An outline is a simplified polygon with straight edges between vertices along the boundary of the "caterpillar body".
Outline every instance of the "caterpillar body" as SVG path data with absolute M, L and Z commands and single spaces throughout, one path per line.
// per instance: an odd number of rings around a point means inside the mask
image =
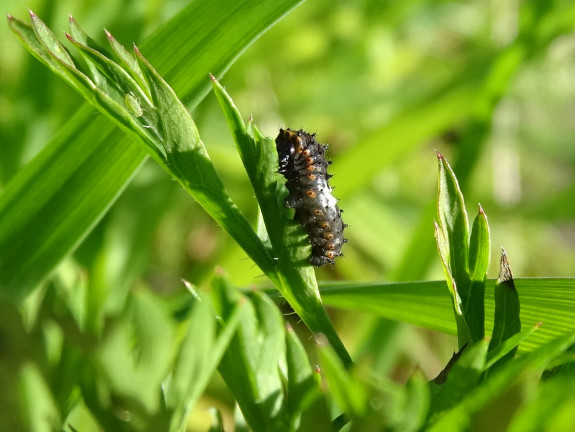
M 327 173 L 327 169 L 331 162 L 327 161 L 324 155 L 327 145 L 315 141 L 315 134 L 310 134 L 302 130 L 295 131 L 288 129 L 280 129 L 280 133 L 276 139 L 276 146 L 279 158 L 279 171 L 286 179 L 286 186 L 289 192 L 284 202 L 285 206 L 295 209 L 295 219 L 303 226 L 309 237 L 312 251 L 310 263 L 316 267 L 320 267 L 326 264 L 334 264 L 337 257 L 342 256 L 341 249 L 346 240 L 343 235 L 343 229 L 348 226 L 343 223 L 341 215 L 342 211 L 338 206 L 329 183 L 331 176 Z

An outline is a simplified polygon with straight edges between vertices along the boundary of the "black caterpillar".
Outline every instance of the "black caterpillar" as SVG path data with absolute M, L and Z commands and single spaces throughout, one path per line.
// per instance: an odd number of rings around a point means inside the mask
M 328 264 L 334 264 L 337 257 L 342 256 L 341 247 L 346 240 L 343 236 L 343 229 L 348 226 L 342 222 L 341 211 L 337 205 L 337 200 L 332 194 L 332 189 L 329 185 L 328 181 L 332 176 L 327 173 L 327 167 L 332 163 L 325 160 L 324 153 L 327 146 L 316 141 L 315 134 L 309 134 L 302 130 L 296 131 L 280 129 L 280 133 L 276 139 L 276 145 L 279 157 L 279 171 L 287 180 L 286 185 L 289 193 L 284 203 L 286 207 L 295 209 L 295 218 L 307 231 L 312 248 L 311 264 L 318 267 Z

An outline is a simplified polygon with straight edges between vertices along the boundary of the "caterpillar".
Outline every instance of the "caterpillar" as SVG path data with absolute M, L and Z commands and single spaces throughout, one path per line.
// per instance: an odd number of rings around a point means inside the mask
M 281 129 L 276 139 L 276 146 L 279 158 L 279 171 L 286 179 L 286 186 L 289 192 L 284 202 L 285 207 L 296 209 L 294 219 L 300 223 L 308 234 L 312 252 L 310 262 L 313 266 L 320 267 L 326 264 L 335 264 L 335 260 L 338 256 L 342 256 L 341 249 L 343 244 L 347 241 L 343 236 L 343 229 L 348 226 L 342 222 L 341 212 L 328 181 L 332 176 L 327 173 L 327 169 L 331 162 L 327 161 L 324 156 L 327 145 L 315 141 L 315 134 L 310 134 L 302 130 L 295 131 L 288 129 Z

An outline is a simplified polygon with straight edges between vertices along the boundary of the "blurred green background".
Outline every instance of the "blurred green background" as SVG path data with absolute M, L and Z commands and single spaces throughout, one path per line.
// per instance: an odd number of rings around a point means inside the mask
M 479 201 L 489 218 L 494 249 L 490 277 L 497 278 L 499 247 L 505 247 L 515 276 L 572 276 L 575 259 L 574 187 L 575 77 L 575 14 L 569 1 L 378 1 L 308 0 L 255 42 L 221 79 L 243 113 L 251 113 L 262 132 L 275 137 L 279 127 L 301 128 L 316 133 L 319 140 L 330 144 L 332 182 L 347 224 L 345 254 L 335 267 L 317 270 L 318 278 L 352 281 L 393 281 L 443 279 L 433 237 L 434 202 L 436 193 L 436 149 L 445 155 L 457 173 L 473 219 Z M 238 247 L 166 173 L 149 160 L 113 208 L 75 253 L 72 261 L 92 271 L 92 283 L 108 287 L 142 284 L 164 293 L 181 289 L 181 277 L 202 286 L 218 266 L 224 268 L 237 286 L 267 285 L 266 281 Z M 83 102 L 75 92 L 33 58 L 4 24 L 0 29 L 0 189 L 51 139 Z M 115 1 L 0 1 L 1 12 L 23 18 L 30 7 L 63 39 L 68 14 L 73 15 L 87 33 L 103 42 L 105 27 L 127 47 L 139 42 L 189 2 L 179 0 Z M 210 94 L 193 113 L 210 156 L 234 200 L 254 224 L 257 212 L 255 199 L 215 97 Z M 345 341 L 358 344 L 356 317 L 340 317 Z M 441 362 L 428 367 L 439 371 Z

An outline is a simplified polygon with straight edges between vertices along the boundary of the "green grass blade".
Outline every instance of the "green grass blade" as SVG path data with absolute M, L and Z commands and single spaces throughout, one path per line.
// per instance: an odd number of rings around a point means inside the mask
M 60 260 L 72 251 L 100 219 L 122 191 L 145 158 L 145 152 L 129 140 L 106 119 L 96 115 L 92 108 L 82 107 L 58 136 L 52 140 L 42 153 L 7 185 L 0 199 L 0 295 L 19 301 L 47 277 Z M 188 101 L 188 106 L 193 108 L 209 91 L 208 73 L 222 74 L 244 49 L 275 22 L 300 2 L 295 0 L 269 0 L 256 3 L 246 0 L 235 1 L 234 7 L 222 7 L 223 1 L 202 0 L 193 2 L 140 45 L 178 94 Z M 31 29 L 12 17 L 11 22 L 22 32 L 30 33 Z
M 97 116 L 93 108 L 85 106 L 48 147 L 36 158 L 8 185 L 0 199 L 0 294 L 15 300 L 22 299 L 49 274 L 62 258 L 79 244 L 122 191 L 144 159 L 145 152 L 108 129 L 109 121 Z
M 469 268 L 471 280 L 484 283 L 489 266 L 490 260 L 490 235 L 487 217 L 481 206 L 479 206 L 479 210 L 473 224 L 471 234 L 469 246 Z
M 471 104 L 484 77 L 477 73 L 478 70 L 486 70 L 486 66 L 478 67 L 474 65 L 473 70 L 463 72 L 457 82 L 450 81 L 449 84 L 430 95 L 422 101 L 409 107 L 402 113 L 397 116 L 389 123 L 338 158 L 337 165 L 337 175 L 333 181 L 337 188 L 337 195 L 341 199 L 356 192 L 372 180 L 373 176 L 383 168 L 404 156 L 410 149 L 419 145 L 472 113 L 475 107 Z M 338 177 L 350 181 L 337 181 Z
M 321 285 L 322 299 L 326 305 L 351 310 L 372 313 L 382 317 L 412 324 L 450 334 L 456 334 L 456 327 L 452 313 L 452 302 L 445 289 L 445 281 L 430 281 L 393 284 L 361 283 L 325 283 Z M 562 335 L 575 331 L 575 278 L 515 278 L 514 282 L 521 302 L 521 323 L 525 329 L 539 326 L 538 330 L 532 333 L 519 347 L 520 352 L 532 350 Z M 486 313 L 486 329 L 489 333 L 493 328 L 494 303 L 491 295 L 487 295 L 485 307 Z M 489 280 L 486 286 L 493 286 L 494 280 Z

